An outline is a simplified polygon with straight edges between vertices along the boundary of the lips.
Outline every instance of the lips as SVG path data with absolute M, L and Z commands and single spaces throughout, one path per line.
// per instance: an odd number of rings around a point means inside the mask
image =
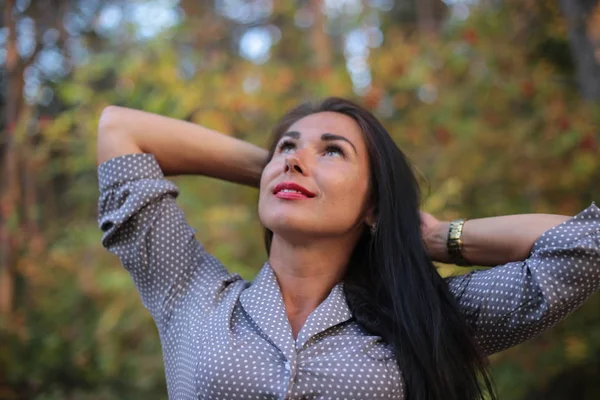
M 311 192 L 307 189 L 300 185 L 293 182 L 283 182 L 276 185 L 272 193 L 279 198 L 292 199 L 311 198 L 317 196 Z

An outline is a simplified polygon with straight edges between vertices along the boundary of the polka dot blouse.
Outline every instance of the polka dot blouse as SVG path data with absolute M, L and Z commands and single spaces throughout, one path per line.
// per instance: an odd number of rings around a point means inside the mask
M 118 256 L 133 278 L 143 303 L 155 320 L 161 340 L 169 395 L 170 399 L 404 399 L 404 383 L 392 349 L 380 337 L 368 334 L 354 320 L 346 302 L 341 283 L 334 287 L 328 296 L 308 318 L 294 341 L 276 278 L 267 261 L 251 284 L 236 274 L 230 274 L 220 262 L 204 250 L 175 201 L 179 191 L 176 186 L 165 178 L 154 156 L 150 154 L 130 154 L 108 160 L 98 167 L 100 193 L 99 204 L 99 225 L 103 232 L 102 245 Z M 447 279 L 450 290 L 457 297 L 461 310 L 475 330 L 477 339 L 488 355 L 527 340 L 550 327 L 575 309 L 600 287 L 600 209 L 593 204 L 576 216 L 544 233 L 535 243 L 528 259 Z

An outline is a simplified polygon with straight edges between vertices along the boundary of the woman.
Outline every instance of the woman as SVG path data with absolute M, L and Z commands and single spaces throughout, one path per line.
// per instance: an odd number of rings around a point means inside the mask
M 98 139 L 99 217 L 105 247 L 119 256 L 132 277 L 160 332 L 170 399 L 244 399 L 483 399 L 484 392 L 492 391 L 484 357 L 528 339 L 565 317 L 600 287 L 600 210 L 593 204 L 575 217 L 535 214 L 446 222 L 419 211 L 418 187 L 408 162 L 379 122 L 369 112 L 346 100 L 331 97 L 316 105 L 305 104 L 289 112 L 275 128 L 270 152 L 196 125 L 129 109 L 110 107 L 101 116 Z M 175 201 L 179 190 L 162 175 L 199 174 L 260 187 L 259 216 L 265 228 L 269 258 L 252 284 L 227 270 L 199 244 Z M 504 266 L 443 280 L 436 272 L 432 261 Z

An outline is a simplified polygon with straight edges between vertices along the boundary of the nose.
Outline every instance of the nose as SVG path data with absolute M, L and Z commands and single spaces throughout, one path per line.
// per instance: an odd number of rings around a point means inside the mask
M 303 174 L 306 169 L 302 164 L 299 158 L 298 158 L 294 155 L 289 155 L 285 160 L 284 172 L 299 172 L 297 173 Z

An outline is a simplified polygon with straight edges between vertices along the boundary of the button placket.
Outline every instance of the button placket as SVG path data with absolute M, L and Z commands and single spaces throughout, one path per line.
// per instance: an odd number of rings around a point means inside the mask
M 285 361 L 284 364 L 284 369 L 289 373 L 288 387 L 287 393 L 288 395 L 292 394 L 293 386 L 296 382 L 297 368 L 297 357 L 295 353 L 292 358 Z

